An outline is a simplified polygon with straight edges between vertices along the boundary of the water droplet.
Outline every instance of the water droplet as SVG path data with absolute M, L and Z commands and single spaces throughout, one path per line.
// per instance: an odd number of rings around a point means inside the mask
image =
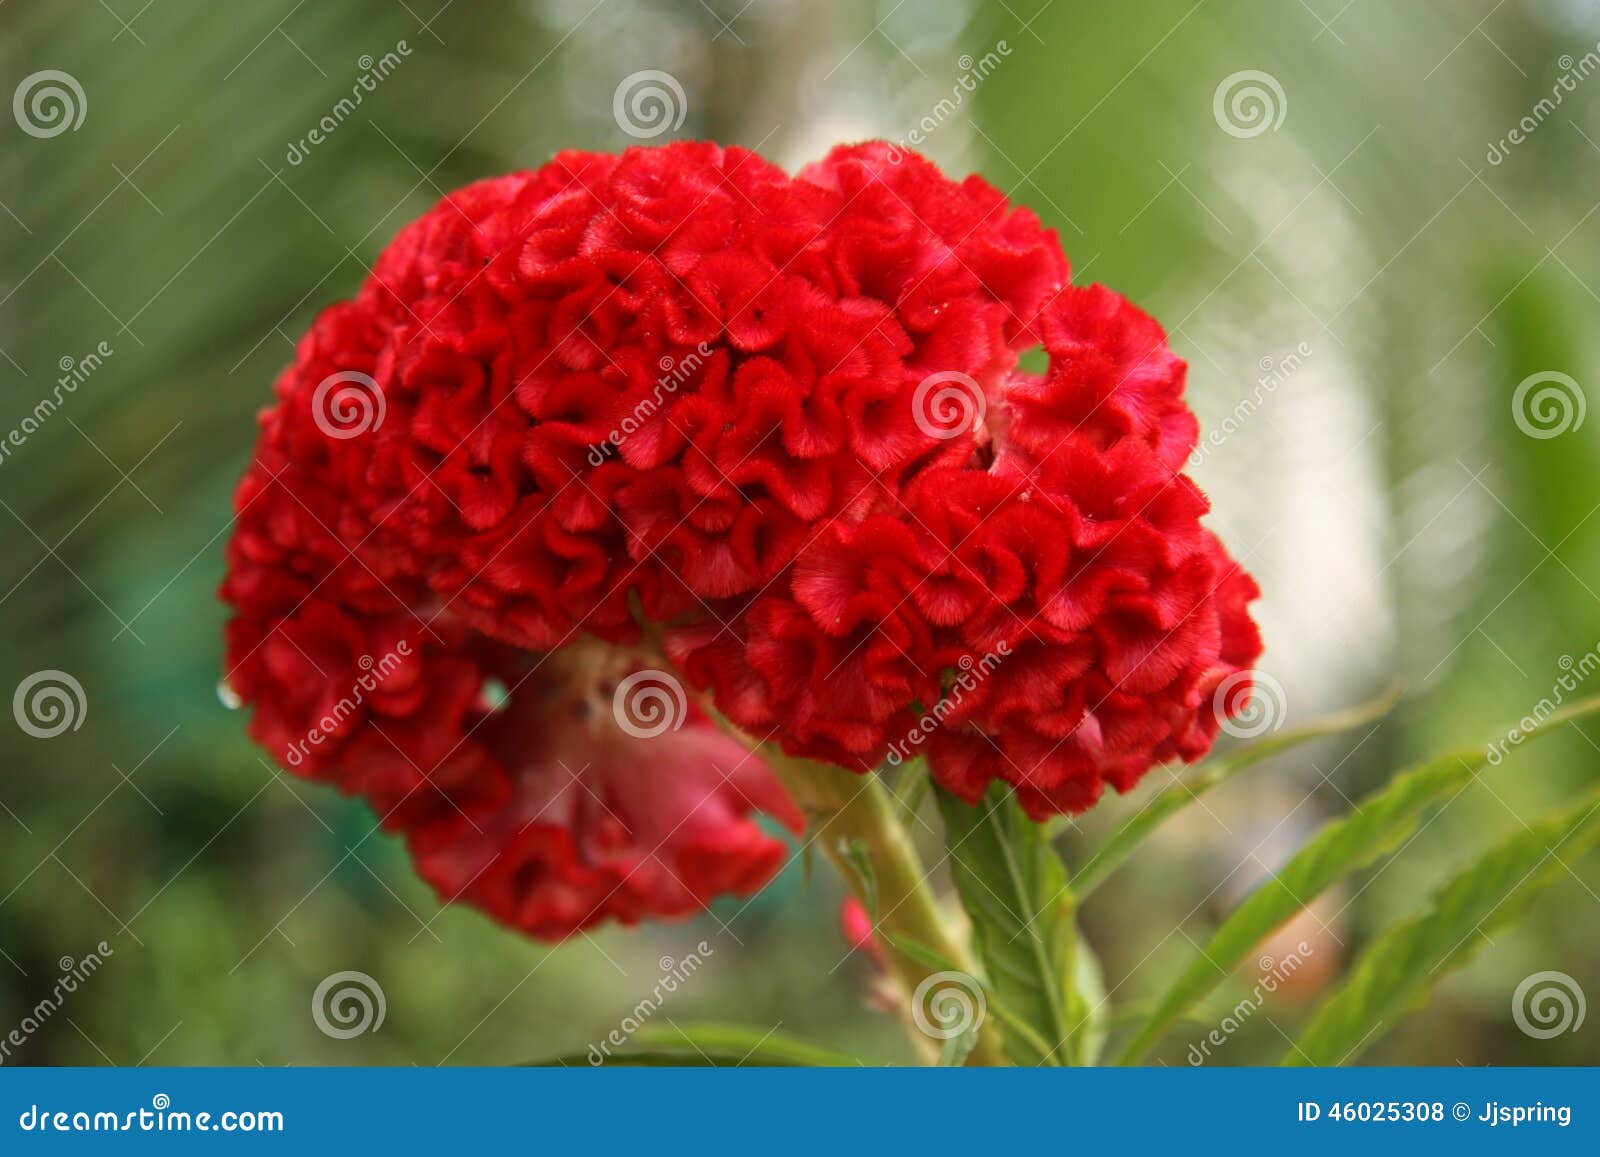
M 238 710 L 242 705 L 242 700 L 238 694 L 228 683 L 226 679 L 219 681 L 216 688 L 217 698 L 224 708 L 231 710 Z
M 486 709 L 492 713 L 498 713 L 504 711 L 510 700 L 510 690 L 503 681 L 494 677 L 489 677 L 484 680 L 480 690 L 480 695 Z

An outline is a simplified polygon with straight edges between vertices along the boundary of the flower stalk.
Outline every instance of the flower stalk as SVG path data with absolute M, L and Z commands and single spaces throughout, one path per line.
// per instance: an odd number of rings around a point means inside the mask
M 858 775 L 828 764 L 790 757 L 769 746 L 762 753 L 808 818 L 811 836 L 872 914 L 875 935 L 884 947 L 891 977 L 897 989 L 902 1022 L 918 1054 L 931 1062 L 938 1055 L 940 1042 L 918 1027 L 912 999 L 920 984 L 940 970 L 900 949 L 899 943 L 910 942 L 974 975 L 977 971 L 964 937 L 957 932 L 941 907 L 899 809 L 878 774 Z M 993 1019 L 978 1024 L 976 1042 L 965 1062 L 970 1065 L 1000 1065 L 1007 1064 Z M 850 847 L 862 848 L 871 869 L 870 886 L 849 856 Z

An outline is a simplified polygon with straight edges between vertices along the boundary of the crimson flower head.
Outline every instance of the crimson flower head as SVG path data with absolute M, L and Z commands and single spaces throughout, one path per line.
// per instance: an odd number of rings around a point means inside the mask
M 564 152 L 539 169 L 479 182 L 449 195 L 392 241 L 355 297 L 320 314 L 281 377 L 240 490 L 226 578 L 228 684 L 254 711 L 251 734 L 288 768 L 369 800 L 433 886 L 534 935 L 558 938 L 602 920 L 684 916 L 720 893 L 758 889 L 782 864 L 783 845 L 757 815 L 797 831 L 802 820 L 762 760 L 718 725 L 798 756 L 864 771 L 924 754 L 937 783 L 968 801 L 1002 780 L 1035 818 L 1088 808 L 1107 784 L 1126 791 L 1156 762 L 1202 756 L 1227 712 L 1241 705 L 1261 642 L 1246 608 L 1258 590 L 1200 521 L 1208 503 L 1182 470 L 1198 436 L 1178 360 L 1155 321 L 1106 288 L 1073 286 L 1056 235 L 976 176 L 955 183 L 918 156 L 879 143 L 845 147 L 792 177 L 749 151 L 684 142 L 612 155 Z M 627 708 L 642 678 L 659 686 L 657 726 L 641 726 Z M 1018 368 L 1032 346 L 1048 355 L 1042 374 Z

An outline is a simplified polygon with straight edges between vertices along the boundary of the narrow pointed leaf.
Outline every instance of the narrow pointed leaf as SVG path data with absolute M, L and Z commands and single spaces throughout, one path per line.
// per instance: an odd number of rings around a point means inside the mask
M 644 1026 L 624 1046 L 603 1050 L 595 1046 L 585 1053 L 571 1053 L 532 1063 L 536 1067 L 861 1067 L 862 1060 L 768 1030 L 744 1026 L 710 1023 L 681 1026 Z
M 1029 820 L 1007 789 L 996 786 L 973 808 L 940 789 L 937 794 L 945 825 L 954 881 L 973 926 L 973 939 L 992 991 L 1013 1018 L 1034 1026 L 1033 1036 L 1013 1031 L 1005 1034 L 1006 1055 L 1017 1065 L 1064 1064 L 1072 1059 L 1073 947 L 1075 938 L 1071 899 L 1064 866 L 1050 845 L 1044 827 Z
M 1050 1048 L 1032 1027 L 995 995 L 991 987 L 984 983 L 988 1014 L 996 1017 L 1008 1032 L 1021 1034 L 1038 1055 L 1043 1056 L 1050 1052 Z M 906 937 L 892 935 L 887 938 L 893 946 L 934 971 L 962 971 L 959 964 Z
M 1280 927 L 1335 881 L 1401 847 L 1417 833 L 1424 811 L 1460 792 L 1489 760 L 1488 746 L 1454 750 L 1412 768 L 1357 803 L 1355 811 L 1324 826 L 1286 865 L 1261 884 L 1226 918 L 1188 968 L 1178 978 L 1120 1055 L 1120 1064 L 1136 1063 L 1183 1012 L 1221 983 L 1268 934 Z M 1559 725 L 1600 711 L 1600 697 L 1591 697 L 1556 712 L 1520 737 L 1524 743 L 1555 730 Z
M 718 1059 L 716 1063 L 807 1066 L 812 1067 L 859 1067 L 863 1062 L 858 1059 L 778 1032 L 755 1027 L 706 1022 L 674 1026 L 645 1026 L 634 1037 L 643 1046 L 666 1050 L 703 1051 L 715 1058 L 734 1058 L 730 1061 Z
M 1600 794 L 1592 794 L 1578 807 L 1519 832 L 1483 856 L 1436 893 L 1427 911 L 1386 931 L 1371 944 L 1343 984 L 1326 1000 L 1282 1063 L 1288 1065 L 1336 1065 L 1345 1064 L 1402 1016 L 1417 1009 L 1445 974 L 1464 965 L 1494 932 L 1517 921 L 1546 887 L 1566 873 L 1566 865 L 1600 843 Z
M 1298 727 L 1262 738 L 1205 761 L 1194 772 L 1160 792 L 1105 841 L 1072 879 L 1072 887 L 1080 905 L 1086 897 L 1129 858 L 1133 851 L 1166 819 L 1236 774 L 1282 752 L 1305 743 L 1375 722 L 1389 713 L 1402 697 L 1399 688 L 1394 688 L 1367 702 Z

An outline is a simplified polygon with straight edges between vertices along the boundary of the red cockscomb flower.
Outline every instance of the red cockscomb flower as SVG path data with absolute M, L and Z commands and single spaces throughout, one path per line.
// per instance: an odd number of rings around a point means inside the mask
M 939 784 L 967 800 L 1004 780 L 1035 817 L 1089 807 L 1106 783 L 1125 791 L 1156 761 L 1202 755 L 1221 723 L 1215 690 L 1252 665 L 1261 643 L 1246 609 L 1256 587 L 1200 522 L 1207 502 L 1181 471 L 1198 433 L 1182 395 L 1185 368 L 1152 320 L 1104 288 L 1072 288 L 1056 236 L 977 177 L 954 183 L 921 158 L 876 144 L 842 148 L 793 178 L 745 150 L 679 144 L 612 155 L 563 153 L 541 169 L 480 182 L 452 194 L 395 238 L 354 300 L 321 314 L 283 375 L 237 501 L 239 524 L 228 550 L 229 682 L 255 709 L 252 734 L 287 766 L 364 796 L 408 842 L 421 874 L 436 886 L 538 936 L 561 936 L 601 919 L 685 915 L 721 892 L 758 888 L 778 867 L 782 847 L 750 819 L 759 810 L 794 828 L 800 819 L 765 767 L 687 701 L 670 735 L 640 740 L 615 720 L 608 690 L 655 653 L 735 726 L 788 752 L 864 770 L 923 751 Z M 1030 345 L 1049 355 L 1042 376 L 1017 368 Z

